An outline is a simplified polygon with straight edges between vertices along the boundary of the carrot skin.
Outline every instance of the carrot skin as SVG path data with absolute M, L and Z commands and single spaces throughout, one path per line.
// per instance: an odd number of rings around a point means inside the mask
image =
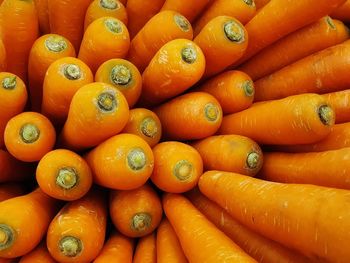
M 134 256 L 133 263 L 157 263 L 156 248 L 156 237 L 154 232 L 152 232 L 152 233 L 144 237 L 140 238 L 136 247 Z
M 334 109 L 335 115 L 335 123 L 341 123 L 350 122 L 350 88 L 345 90 L 323 94 L 323 95 L 326 99 L 329 105 Z

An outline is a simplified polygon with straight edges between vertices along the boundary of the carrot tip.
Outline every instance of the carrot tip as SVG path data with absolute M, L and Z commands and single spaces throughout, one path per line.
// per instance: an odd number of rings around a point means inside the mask
M 64 75 L 67 79 L 72 80 L 76 80 L 81 78 L 81 70 L 79 66 L 74 64 L 69 64 L 65 66 L 64 71 Z
M 255 91 L 252 81 L 248 80 L 243 83 L 243 88 L 244 92 L 247 97 L 252 97 L 254 95 Z
M 114 10 L 115 9 L 119 9 L 120 7 L 119 3 L 115 0 L 100 0 L 100 6 L 101 6 L 106 9 Z
M 187 32 L 190 30 L 190 24 L 188 20 L 183 16 L 179 14 L 176 14 L 174 17 L 175 23 L 180 27 L 182 31 Z
M 318 109 L 318 114 L 321 121 L 324 125 L 333 125 L 335 121 L 335 117 L 334 110 L 328 105 L 321 105 Z
M 39 139 L 40 135 L 40 131 L 37 127 L 36 125 L 29 123 L 25 123 L 21 128 L 19 133 L 21 138 L 23 142 L 28 143 L 33 143 Z
M 140 125 L 140 129 L 142 133 L 143 134 L 147 137 L 154 138 L 158 131 L 157 125 L 155 121 L 152 117 L 148 117 L 144 119 L 143 119 Z
M 111 81 L 117 85 L 126 85 L 131 82 L 132 76 L 131 72 L 129 68 L 123 65 L 118 65 L 114 66 L 111 72 Z
M 195 62 L 197 58 L 197 54 L 196 50 L 192 47 L 184 47 L 181 52 L 182 60 L 189 64 L 191 64 Z
M 66 190 L 68 190 L 72 188 L 77 184 L 78 180 L 78 178 L 77 173 L 75 169 L 70 167 L 64 167 L 66 168 L 61 168 L 58 172 L 56 179 L 56 184 Z
M 8 89 L 11 90 L 15 88 L 17 84 L 16 76 L 13 76 L 9 77 L 5 77 L 2 82 L 2 85 L 4 89 Z
M 117 102 L 114 94 L 112 94 L 109 92 L 104 92 L 100 94 L 97 99 L 99 109 L 104 112 L 109 112 L 113 111 L 116 107 L 117 106 Z
M 0 224 L 0 251 L 8 248 L 13 245 L 14 239 L 14 233 L 13 229 L 9 226 L 5 224 Z
M 224 25 L 224 32 L 226 36 L 230 41 L 240 43 L 244 41 L 244 32 L 241 26 L 236 22 L 232 20 L 227 22 Z
M 253 6 L 254 8 L 255 4 L 254 0 L 243 0 L 243 2 L 250 6 Z
M 246 163 L 249 169 L 255 169 L 260 166 L 261 160 L 260 156 L 259 154 L 255 152 L 252 152 L 248 154 L 246 161 Z
M 174 168 L 173 173 L 176 177 L 178 179 L 181 181 L 185 181 L 189 180 L 192 176 L 193 170 L 193 165 L 187 160 L 181 160 L 176 163 Z
M 67 43 L 64 38 L 63 38 L 60 36 L 49 36 L 45 41 L 45 45 L 48 50 L 54 52 L 60 52 L 66 49 L 67 47 Z
M 325 21 L 326 19 L 326 23 L 330 26 L 331 29 L 336 30 L 336 26 L 333 21 L 333 20 L 330 16 L 326 16 Z
M 206 119 L 213 122 L 217 120 L 219 116 L 219 111 L 216 105 L 212 104 L 213 103 L 209 103 L 205 105 L 204 110 L 205 115 Z
M 78 255 L 82 250 L 82 241 L 79 239 L 75 237 L 71 236 L 64 236 L 59 242 L 59 247 L 62 254 L 68 257 L 74 257 Z
M 131 229 L 138 232 L 142 232 L 146 230 L 150 227 L 152 219 L 150 215 L 150 214 L 141 212 L 134 215 L 131 220 Z
M 146 164 L 146 156 L 144 152 L 141 148 L 135 148 L 137 149 L 133 149 L 128 153 L 127 158 L 128 166 L 133 170 L 141 170 Z
M 115 33 L 117 34 L 122 32 L 122 27 L 120 23 L 115 19 L 106 19 L 104 23 L 107 28 L 110 32 Z

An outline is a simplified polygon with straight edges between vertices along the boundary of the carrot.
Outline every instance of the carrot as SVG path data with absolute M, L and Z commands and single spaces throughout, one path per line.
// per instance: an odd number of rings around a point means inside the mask
M 298 30 L 290 34 L 270 45 L 239 67 L 237 68 L 247 73 L 254 81 L 270 74 L 309 55 L 342 42 L 349 38 L 349 30 L 341 21 L 333 20 L 328 16 L 326 16 L 313 23 Z
M 84 159 L 75 153 L 64 149 L 57 149 L 48 153 L 40 160 L 36 170 L 36 179 L 43 192 L 52 197 L 57 199 L 69 201 L 76 200 L 84 196 L 89 190 L 92 185 L 92 174 L 88 165 Z
M 112 232 L 112 233 L 102 249 L 100 253 L 97 257 L 92 263 L 108 263 L 112 262 L 119 263 L 132 263 L 134 243 L 133 239 L 126 237 L 116 232 Z
M 199 188 L 204 195 L 226 209 L 230 215 L 252 230 L 289 247 L 298 250 L 312 259 L 320 259 L 329 262 L 347 262 L 350 253 L 346 246 L 349 236 L 349 201 L 350 195 L 348 190 L 337 189 L 311 185 L 273 183 L 237 174 L 217 171 L 204 173 L 199 182 Z
M 166 216 L 174 229 L 179 239 L 180 243 L 185 255 L 190 262 L 205 262 L 209 263 L 213 262 L 257 262 L 248 255 L 212 223 L 201 213 L 184 197 L 178 194 L 172 194 L 166 193 L 163 198 L 163 205 Z
M 184 253 L 175 232 L 173 228 L 169 222 L 166 218 L 164 218 L 157 229 L 156 244 L 157 263 L 187 263 L 188 261 L 184 254 Z
M 51 32 L 49 19 L 48 0 L 34 0 L 35 5 L 37 12 L 39 25 L 40 33 L 43 34 L 48 34 Z
M 301 255 L 284 247 L 276 242 L 268 239 L 258 234 L 241 224 L 232 217 L 222 208 L 201 194 L 198 189 L 197 189 L 186 194 L 186 195 L 196 208 L 208 218 L 213 223 L 231 239 L 241 247 L 248 254 L 259 262 L 264 263 L 285 263 L 302 262 L 306 263 L 311 262 Z
M 200 48 L 195 43 L 190 40 L 184 39 L 175 39 L 167 43 L 158 51 L 142 74 L 142 83 L 143 81 L 141 100 L 141 104 L 150 105 L 158 104 L 176 96 L 188 89 L 201 79 L 205 69 L 205 60 L 204 55 Z
M 343 90 L 341 91 L 328 93 L 323 95 L 326 99 L 329 105 L 334 109 L 335 115 L 335 123 L 339 123 L 350 122 L 350 89 L 346 89 L 348 90 Z
M 27 254 L 21 257 L 19 263 L 34 263 L 32 262 L 39 263 L 54 263 L 58 262 L 54 260 L 49 253 L 47 248 L 45 242 L 41 242 L 37 247 Z
M 206 66 L 204 77 L 208 77 L 213 75 L 222 71 L 231 64 L 238 60 L 244 53 L 248 45 L 248 35 L 246 30 L 242 24 L 235 18 L 228 16 L 217 16 L 208 22 L 201 30 L 194 39 L 194 41 L 202 50 L 205 56 Z
M 219 102 L 222 108 L 224 114 L 228 114 L 237 112 L 241 111 L 250 107 L 253 102 L 254 96 L 254 85 L 251 79 L 248 75 L 243 72 L 234 70 L 230 70 L 222 73 L 206 81 L 198 87 L 197 91 L 201 91 L 206 92 L 214 96 Z
M 0 37 L 0 72 L 6 71 L 7 67 L 6 50 L 2 39 Z
M 158 116 L 162 124 L 162 129 L 165 139 L 182 140 L 201 139 L 214 134 L 219 129 L 222 119 L 222 110 L 220 105 L 216 99 L 210 94 L 203 92 L 192 92 L 177 97 L 165 103 L 154 109 L 154 111 Z
M 16 158 L 22 161 L 29 162 L 39 161 L 44 155 L 52 149 L 55 143 L 56 135 L 55 129 L 49 120 L 42 114 L 35 112 L 24 112 L 17 115 L 8 121 L 5 129 L 4 136 L 5 144 L 9 152 Z
M 15 75 L 11 73 L 5 72 L 0 72 L 0 109 L 1 113 L 0 124 L 0 148 L 3 148 L 4 144 L 4 131 L 7 123 L 11 118 L 20 113 L 24 110 L 27 100 L 28 96 L 25 84 L 20 78 Z
M 255 82 L 255 101 L 261 101 L 277 99 L 293 95 L 304 93 L 321 93 L 333 92 L 343 90 L 349 87 L 350 81 L 345 77 L 350 68 L 350 62 L 347 58 L 350 54 L 350 40 L 343 43 L 333 46 L 311 55 L 304 58 L 267 76 L 263 77 Z
M 189 145 L 175 141 L 169 141 L 167 142 L 163 142 L 157 145 L 153 148 L 153 152 L 155 163 L 153 172 L 151 176 L 152 182 L 160 189 L 167 192 L 178 193 L 186 192 L 196 186 L 203 171 L 203 161 L 198 151 Z
M 340 6 L 331 13 L 330 16 L 333 18 L 338 19 L 345 22 L 350 22 L 350 1 L 348 0 L 344 3 L 344 4 Z
M 130 110 L 129 120 L 122 132 L 125 133 L 129 133 L 137 135 L 143 139 L 148 143 L 150 147 L 154 147 L 160 140 L 162 132 L 161 122 L 156 114 L 152 111 L 148 109 L 144 108 L 137 108 Z
M 124 58 L 127 54 L 130 44 L 130 40 L 128 30 L 124 23 L 117 19 L 112 17 L 102 17 L 92 22 L 87 28 L 84 35 L 79 51 L 78 58 L 85 62 L 89 66 L 94 74 L 98 68 L 101 64 L 107 60 L 114 58 Z
M 0 234 L 1 238 L 0 247 L 0 257 L 7 258 L 13 258 L 21 256 L 31 251 L 39 244 L 46 232 L 50 222 L 57 211 L 57 201 L 43 193 L 39 188 L 28 194 L 13 198 L 0 202 Z
M 37 14 L 33 0 L 6 0 L 1 4 L 0 13 L 0 30 L 3 42 L 6 50 L 7 70 L 8 71 L 17 75 L 26 83 L 27 79 L 27 69 L 29 53 L 32 45 L 39 35 L 39 27 Z
M 150 177 L 153 170 L 154 160 L 152 150 L 146 142 L 138 136 L 131 134 L 119 134 L 112 137 L 100 144 L 88 153 L 85 158 L 92 170 L 94 182 L 99 185 L 113 189 L 124 190 L 128 190 L 137 188 L 143 185 L 148 179 Z
M 162 207 L 161 202 L 155 191 L 148 185 L 146 184 L 138 188 L 132 190 L 116 191 L 117 190 L 111 191 L 110 198 L 110 215 L 113 223 L 117 230 L 126 236 L 131 237 L 140 237 L 148 235 L 156 229 L 160 222 L 162 217 Z
M 52 63 L 47 70 L 43 84 L 43 96 L 41 108 L 41 112 L 46 116 L 57 126 L 63 125 L 67 118 L 71 101 L 74 95 L 79 89 L 85 85 L 93 82 L 93 75 L 89 67 L 85 63 L 78 59 L 73 57 L 66 57 L 59 59 Z
M 156 250 L 157 250 L 156 245 L 156 238 L 155 233 L 152 233 L 144 237 L 140 238 L 138 244 L 137 244 L 134 256 L 133 263 L 157 263 L 157 259 Z
M 0 202 L 25 194 L 25 188 L 23 184 L 13 183 L 4 183 L 0 185 Z
M 94 21 L 99 18 L 108 16 L 109 17 L 113 17 L 120 20 L 121 21 L 126 25 L 128 24 L 128 19 L 127 12 L 125 7 L 120 1 L 116 0 L 95 0 L 93 1 L 92 1 L 87 10 L 85 16 L 84 29 L 86 30 L 87 27 Z
M 219 170 L 239 173 L 251 176 L 255 176 L 261 168 L 263 161 L 263 154 L 258 144 L 249 138 L 244 136 L 236 135 L 225 135 L 211 136 L 199 141 L 194 142 L 192 146 L 197 149 L 203 159 L 204 169 L 207 170 Z
M 161 9 L 161 11 L 166 10 L 172 10 L 177 12 L 185 16 L 189 21 L 189 22 L 193 22 L 203 11 L 211 2 L 215 2 L 212 0 L 199 0 L 201 1 L 195 0 L 186 1 L 182 0 L 181 1 L 177 0 L 166 0 L 163 5 Z
M 225 116 L 220 127 L 219 134 L 234 134 L 246 136 L 259 143 L 264 144 L 280 144 L 284 145 L 313 143 L 326 137 L 330 132 L 331 127 L 334 123 L 334 112 L 323 97 L 317 94 L 301 94 L 277 100 L 262 103 L 258 103 L 243 111 Z
M 32 109 L 36 111 L 40 111 L 42 101 L 43 85 L 45 74 L 51 63 L 60 58 L 70 56 L 75 57 L 75 51 L 73 45 L 65 38 L 61 36 L 54 34 L 48 34 L 43 36 L 42 36 L 35 41 L 32 47 L 29 55 L 28 70 L 29 86 L 31 103 Z
M 106 203 L 103 192 L 97 189 L 93 189 L 81 199 L 67 203 L 54 218 L 50 224 L 47 233 L 47 247 L 51 255 L 55 260 L 63 263 L 68 262 L 90 262 L 97 257 L 103 246 L 105 238 L 107 211 Z
M 73 149 L 82 149 L 95 146 L 112 136 L 120 132 L 124 127 L 128 121 L 129 111 L 127 102 L 122 93 L 111 85 L 100 82 L 95 82 L 84 86 L 79 89 L 72 98 L 68 114 L 68 116 L 63 128 L 60 139 L 63 146 Z
M 152 17 L 158 13 L 162 6 L 165 1 L 166 0 L 157 0 L 147 1 L 147 2 L 143 0 L 128 0 L 126 4 L 126 8 L 128 16 L 128 28 L 130 35 L 131 38 L 134 38 L 139 31 Z
M 100 82 L 104 82 L 112 85 L 122 92 L 126 99 L 130 108 L 134 106 L 138 100 L 141 94 L 142 84 L 142 78 L 140 73 L 134 64 L 124 59 L 110 59 L 102 64 L 98 69 L 95 75 L 95 81 Z
M 330 13 L 343 3 L 346 1 L 344 0 L 316 0 L 294 1 L 286 6 L 286 2 L 283 0 L 271 0 L 269 3 L 262 7 L 256 14 L 245 26 L 249 36 L 249 42 L 248 47 L 244 55 L 240 60 L 233 64 L 234 67 L 246 61 L 264 48 L 292 32 L 297 30 L 313 22 Z M 270 28 L 273 27 L 273 30 L 265 30 Z
M 137 34 L 131 41 L 129 52 L 126 59 L 132 62 L 142 73 L 151 60 L 160 48 L 169 41 L 180 38 L 187 39 L 193 39 L 193 33 L 191 25 L 187 19 L 182 14 L 170 10 L 162 11 L 152 17 Z M 166 31 L 162 30 L 167 27 Z
M 261 8 L 270 2 L 272 0 L 254 0 L 256 7 L 257 10 Z
M 35 170 L 33 164 L 29 163 L 22 162 L 13 157 L 11 154 L 4 150 L 0 149 L 0 183 L 15 182 L 21 182 L 25 181 L 30 178 L 32 178 L 32 176 Z
M 256 8 L 255 4 L 253 0 L 234 0 L 236 1 L 228 0 L 216 0 L 202 13 L 196 21 L 193 27 L 194 29 L 194 35 L 198 35 L 199 33 L 206 24 L 214 18 L 218 16 L 228 16 L 233 17 L 243 24 L 245 24 L 254 16 L 256 12 Z
M 16 258 L 10 259 L 0 258 L 0 263 L 18 263 L 18 259 Z
M 67 38 L 73 45 L 76 51 L 78 51 L 80 46 L 84 31 L 84 22 L 86 11 L 92 0 L 66 0 L 62 1 L 54 0 L 48 0 L 48 8 L 50 24 L 51 33 L 59 34 Z

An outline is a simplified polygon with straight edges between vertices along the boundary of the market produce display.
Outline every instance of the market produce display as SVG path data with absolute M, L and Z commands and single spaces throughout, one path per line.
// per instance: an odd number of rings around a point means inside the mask
M 0 0 L 0 263 L 232 263 L 350 263 L 350 135 L 350 0 L 17 0 Z

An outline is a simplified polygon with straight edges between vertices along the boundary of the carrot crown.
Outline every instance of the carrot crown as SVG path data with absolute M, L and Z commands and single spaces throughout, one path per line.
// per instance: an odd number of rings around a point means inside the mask
M 66 190 L 68 190 L 72 188 L 77 185 L 78 181 L 78 175 L 75 169 L 70 167 L 65 167 L 63 168 L 62 168 L 58 171 L 56 179 L 56 184 Z
M 71 236 L 64 236 L 59 242 L 59 248 L 62 254 L 68 257 L 74 257 L 78 255 L 82 250 L 82 241 L 79 239 L 75 237 Z
M 45 41 L 45 46 L 49 51 L 56 52 L 60 52 L 66 49 L 67 47 L 67 43 L 64 38 L 63 38 L 60 36 L 49 36 Z
M 245 94 L 248 97 L 250 97 L 254 95 L 255 91 L 252 81 L 248 80 L 244 82 L 242 86 Z
M 9 77 L 5 77 L 2 82 L 2 85 L 4 89 L 6 89 L 11 90 L 15 88 L 17 84 L 16 76 L 13 76 Z
M 150 227 L 152 220 L 152 218 L 150 214 L 142 212 L 138 213 L 137 213 L 132 217 L 131 222 L 131 229 L 138 232 L 142 232 L 146 230 Z
M 33 143 L 39 139 L 40 135 L 40 131 L 36 125 L 29 123 L 25 123 L 21 128 L 19 134 L 23 142 L 28 143 L 26 144 Z
M 328 105 L 321 105 L 318 109 L 318 115 L 321 121 L 324 125 L 333 125 L 335 121 L 335 117 L 334 110 Z
M 330 16 L 326 16 L 325 21 L 326 19 L 327 24 L 329 25 L 331 29 L 336 30 L 336 26 L 333 21 L 333 20 Z
M 106 27 L 109 31 L 113 33 L 118 34 L 122 32 L 122 28 L 121 24 L 115 19 L 109 18 L 105 20 L 104 23 Z
M 9 226 L 5 224 L 0 224 L 0 251 L 8 248 L 11 247 L 14 241 L 15 236 L 14 234 L 14 230 Z
M 120 8 L 119 3 L 115 0 L 100 0 L 100 6 L 106 9 L 108 9 L 112 10 Z
M 219 111 L 217 107 L 217 106 L 212 103 L 207 103 L 204 108 L 204 112 L 206 119 L 213 122 L 217 120 L 219 116 Z
M 260 155 L 256 152 L 252 151 L 254 152 L 250 152 L 247 156 L 246 163 L 249 169 L 256 169 L 259 165 L 260 167 L 261 160 Z
M 240 25 L 236 22 L 232 20 L 228 21 L 224 24 L 224 31 L 225 35 L 230 41 L 239 43 L 243 42 L 245 38 L 244 31 Z
M 190 30 L 190 24 L 188 20 L 183 16 L 179 14 L 175 14 L 174 17 L 174 18 L 176 25 L 180 27 L 182 31 L 186 32 Z
M 117 106 L 117 102 L 115 96 L 115 95 L 110 92 L 103 92 L 98 96 L 97 101 L 98 108 L 103 112 L 110 112 L 114 111 Z
M 146 156 L 144 152 L 141 148 L 134 148 L 128 153 L 127 158 L 127 163 L 129 167 L 133 170 L 141 170 L 146 164 Z
M 127 67 L 123 65 L 117 65 L 112 68 L 110 77 L 111 77 L 112 82 L 116 84 L 117 85 L 126 85 L 130 83 L 132 79 L 132 75 L 130 69 Z
M 72 80 L 76 80 L 81 78 L 81 70 L 79 66 L 74 64 L 69 64 L 64 67 L 64 75 L 67 79 Z
M 158 131 L 157 125 L 155 121 L 152 117 L 147 117 L 143 119 L 140 125 L 140 129 L 142 133 L 143 134 L 148 137 L 153 138 L 154 138 Z
M 255 6 L 255 4 L 254 0 L 243 0 L 243 2 L 250 6 Z
M 189 47 L 186 47 L 181 50 L 181 54 L 182 60 L 189 64 L 191 64 L 195 62 L 197 58 L 197 53 L 195 49 L 191 46 L 187 46 Z
M 173 170 L 173 174 L 181 181 L 185 181 L 190 179 L 192 177 L 193 169 L 193 165 L 187 160 L 179 160 L 175 165 Z

